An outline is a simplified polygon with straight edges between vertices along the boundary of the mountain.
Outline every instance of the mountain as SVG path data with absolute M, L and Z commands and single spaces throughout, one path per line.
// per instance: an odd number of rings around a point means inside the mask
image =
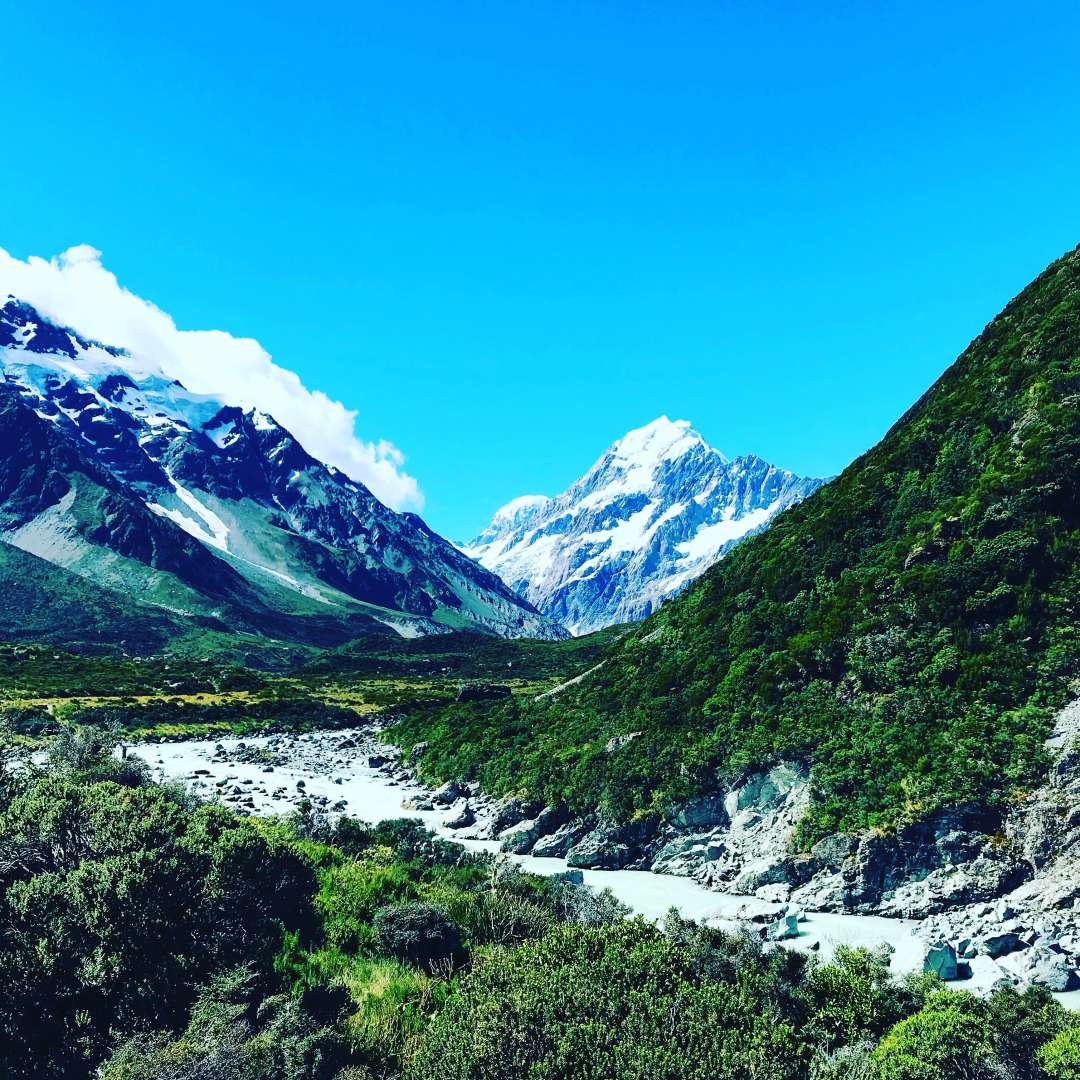
M 0 541 L 72 575 L 110 593 L 101 610 L 119 601 L 130 610 L 155 609 L 169 621 L 268 640 L 320 645 L 335 644 L 369 633 L 421 634 L 468 628 L 502 636 L 565 637 L 564 631 L 426 526 L 416 514 L 398 514 L 382 504 L 364 485 L 314 458 L 268 414 L 190 392 L 151 365 L 54 324 L 27 304 L 10 297 L 0 311 Z M 23 587 L 18 576 L 2 575 L 11 596 Z M 105 619 L 99 636 L 121 633 Z
M 1046 794 L 1052 755 L 1074 744 L 1058 712 L 1080 692 L 1080 253 L 1078 248 L 1053 264 L 1009 303 L 880 441 L 839 476 L 745 542 L 558 692 L 445 715 L 429 733 L 424 770 L 475 778 L 491 792 L 523 792 L 637 828 L 730 822 L 781 820 L 765 793 L 801 792 L 784 826 L 788 861 L 772 880 L 785 883 L 829 866 L 838 871 L 845 904 L 863 902 L 848 889 L 874 871 L 876 895 L 950 866 L 975 856 L 1022 879 L 1053 848 L 1057 825 L 1080 822 L 1080 809 L 1046 810 L 1029 850 L 1015 840 L 1012 814 L 1061 804 Z M 731 854 L 731 832 L 719 832 L 712 841 L 687 846 L 704 872 Z M 979 899 L 978 880 L 957 872 L 949 885 Z M 886 836 L 896 839 L 890 866 L 875 861 Z M 623 858 L 636 840 L 622 833 Z
M 776 514 L 811 494 L 824 481 L 798 477 L 751 454 L 728 461 L 685 422 L 662 417 L 614 442 L 585 475 L 557 497 L 527 496 L 513 500 L 496 513 L 486 529 L 462 549 L 501 578 L 540 610 L 578 634 L 645 617 L 707 569 L 744 537 L 764 529 Z

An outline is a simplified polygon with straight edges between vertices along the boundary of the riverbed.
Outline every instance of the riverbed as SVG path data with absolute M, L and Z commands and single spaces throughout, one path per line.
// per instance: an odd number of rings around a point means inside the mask
M 368 764 L 369 747 L 352 752 L 335 749 L 345 732 L 316 732 L 290 738 L 283 753 L 278 739 L 273 764 L 235 760 L 242 745 L 248 752 L 265 750 L 274 736 L 228 738 L 138 745 L 133 750 L 150 763 L 158 779 L 181 782 L 204 797 L 220 797 L 241 812 L 260 814 L 286 813 L 304 799 L 325 800 L 325 808 L 373 823 L 403 817 L 418 819 L 435 832 L 474 851 L 499 851 L 497 840 L 464 839 L 443 823 L 455 814 L 444 806 L 430 811 L 403 808 L 403 799 L 422 790 L 417 784 L 398 781 Z M 608 889 L 636 913 L 650 919 L 660 919 L 674 906 L 685 917 L 731 930 L 746 924 L 747 920 L 777 911 L 779 906 L 753 897 L 711 891 L 691 879 L 639 870 L 583 870 L 585 883 L 597 889 Z M 891 968 L 897 975 L 921 970 L 925 946 L 915 921 L 864 915 L 806 912 L 798 937 L 784 945 L 828 958 L 840 944 L 873 948 L 888 944 L 893 950 Z M 548 876 L 568 869 L 563 859 L 511 856 L 527 871 Z M 985 991 L 1001 970 L 973 963 L 972 978 L 955 986 Z M 1080 991 L 1057 995 L 1070 1008 L 1080 1008 Z

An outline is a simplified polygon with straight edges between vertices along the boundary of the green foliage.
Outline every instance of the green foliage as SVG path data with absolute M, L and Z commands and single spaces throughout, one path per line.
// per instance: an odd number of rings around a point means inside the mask
M 435 1018 L 407 1075 L 415 1078 L 437 1076 L 446 1080 L 536 1080 L 586 1076 L 593 1080 L 691 1080 L 740 1075 L 780 1080 L 805 1075 L 794 1028 L 769 996 L 767 975 L 756 984 L 713 980 L 696 970 L 679 945 L 643 921 L 626 921 L 601 929 L 560 928 L 512 953 L 498 953 L 466 978 L 459 992 Z
M 608 650 L 604 663 L 579 682 L 546 697 L 447 708 L 436 716 L 405 717 L 393 733 L 402 744 L 429 741 L 422 767 L 431 778 L 474 777 L 492 792 L 523 791 L 621 819 L 665 812 L 681 800 L 786 757 L 811 765 L 815 799 L 800 836 L 805 844 L 834 831 L 894 827 L 948 805 L 980 800 L 1002 804 L 1037 785 L 1045 770 L 1044 738 L 1080 664 L 1080 250 L 1053 264 L 1004 310 L 881 442 L 808 500 L 782 514 L 765 533 L 748 539 L 681 595 Z M 633 732 L 636 738 L 609 752 L 610 739 Z
M 265 835 L 256 824 L 210 804 L 193 809 L 167 789 L 151 785 L 125 787 L 111 781 L 86 781 L 73 776 L 49 776 L 28 782 L 0 815 L 0 998 L 0 1068 L 7 1077 L 87 1076 L 114 1037 L 150 1026 L 174 1027 L 185 1013 L 199 984 L 214 972 L 243 959 L 267 956 L 281 936 L 281 924 L 307 925 L 314 882 L 311 870 L 291 848 Z
M 990 1080 L 995 1076 L 1005 1077 L 1004 1066 L 998 1057 L 993 1042 L 993 1030 L 988 1020 L 985 1006 L 969 995 L 948 991 L 940 991 L 930 997 L 919 1012 L 899 1022 L 880 1043 L 873 1054 L 877 1080 L 938 1080 L 946 1075 L 957 1080 Z
M 462 948 L 462 932 L 443 908 L 429 903 L 416 901 L 381 907 L 374 917 L 375 937 L 380 950 L 402 962 L 428 970 L 434 970 L 437 965 L 451 961 Z
M 1080 1080 L 1080 1025 L 1074 1022 L 1042 1047 L 1038 1053 L 1038 1060 L 1050 1080 Z
M 329 1080 L 340 1075 L 351 1055 L 339 1024 L 348 999 L 342 992 L 313 991 L 297 997 L 267 994 L 255 971 L 249 965 L 215 978 L 199 996 L 192 1009 L 189 1022 L 180 1037 L 171 1041 L 165 1033 L 137 1036 L 118 1047 L 102 1071 L 101 1080 L 280 1080 Z

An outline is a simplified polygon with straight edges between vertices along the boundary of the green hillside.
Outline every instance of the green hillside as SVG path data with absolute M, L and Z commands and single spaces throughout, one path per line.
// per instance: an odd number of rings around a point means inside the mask
M 1052 712 L 1066 700 L 1080 661 L 1080 251 L 1058 260 L 1011 302 L 882 441 L 818 493 L 782 515 L 769 531 L 744 543 L 680 597 L 611 648 L 603 666 L 572 687 L 542 700 L 447 710 L 435 725 L 402 724 L 401 741 L 430 740 L 426 769 L 432 774 L 472 774 L 493 790 L 527 789 L 581 808 L 601 806 L 620 819 L 666 809 L 691 794 L 783 756 L 811 764 L 816 805 L 802 827 L 804 842 L 836 830 L 895 825 L 952 802 L 1008 800 L 1037 783 L 1045 767 L 1042 746 Z M 634 732 L 640 736 L 608 753 L 609 738 Z

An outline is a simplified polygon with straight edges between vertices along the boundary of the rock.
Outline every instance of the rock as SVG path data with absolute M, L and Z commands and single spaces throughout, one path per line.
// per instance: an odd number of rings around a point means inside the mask
M 467 684 L 460 687 L 455 699 L 459 703 L 491 701 L 506 699 L 512 695 L 511 687 L 503 685 L 479 682 Z
M 770 903 L 785 903 L 790 899 L 791 891 L 790 885 L 780 883 L 765 885 L 760 887 L 753 893 L 757 898 Z
M 495 809 L 491 824 L 491 832 L 493 836 L 497 836 L 506 830 L 526 820 L 530 820 L 536 817 L 541 808 L 539 803 L 512 796 L 503 800 Z
M 454 802 L 463 794 L 462 788 L 458 782 L 454 780 L 449 780 L 431 794 L 431 798 L 433 802 L 442 805 L 448 805 Z
M 935 974 L 943 980 L 949 981 L 957 979 L 958 975 L 957 957 L 956 950 L 948 943 L 944 941 L 937 941 L 929 944 L 924 958 L 923 967 L 924 973 Z
M 641 736 L 642 731 L 636 731 L 610 738 L 605 745 L 604 754 L 610 754 L 627 745 L 635 739 Z
M 500 834 L 501 850 L 505 852 L 516 854 L 527 854 L 540 837 L 540 828 L 536 820 L 522 822 Z
M 679 827 L 693 829 L 710 829 L 727 824 L 729 819 L 725 807 L 725 797 L 721 795 L 699 796 L 684 805 L 672 816 L 672 823 Z
M 580 870 L 569 870 L 552 876 L 550 880 L 554 882 L 563 882 L 573 885 L 584 885 L 584 873 Z
M 990 934 L 982 939 L 980 943 L 981 951 L 990 957 L 995 959 L 1017 950 L 1023 947 L 1018 935 L 1012 931 L 1005 931 Z
M 410 751 L 407 758 L 407 765 L 411 767 L 416 765 L 420 759 L 428 749 L 429 745 L 427 741 L 420 741 L 413 746 Z
M 434 805 L 431 799 L 425 795 L 417 795 L 409 796 L 402 800 L 401 807 L 406 810 L 415 811 L 430 811 L 434 809 Z
M 819 864 L 831 870 L 840 870 L 859 847 L 859 837 L 843 833 L 837 833 L 819 840 L 811 849 L 811 854 Z
M 620 869 L 631 861 L 632 853 L 629 847 L 618 839 L 608 827 L 600 826 L 582 837 L 567 853 L 567 864 L 571 867 L 614 869 Z
M 445 827 L 452 829 L 456 829 L 465 828 L 475 823 L 475 814 L 470 805 L 466 803 L 460 812 L 456 815 L 447 819 L 444 823 Z
M 765 924 L 765 933 L 768 940 L 773 941 L 781 941 L 793 939 L 799 937 L 798 915 L 794 913 L 784 913 L 778 918 Z
M 731 791 L 726 798 L 726 809 L 729 817 L 734 818 L 739 812 L 748 808 L 766 809 L 783 801 L 793 788 L 805 782 L 805 773 L 790 763 L 781 763 L 766 772 L 753 774 L 742 784 Z
M 372 769 L 380 769 L 389 764 L 390 759 L 382 755 L 376 755 L 367 756 L 367 766 Z
M 555 858 L 565 858 L 576 843 L 588 829 L 580 825 L 575 825 L 571 823 L 562 826 L 549 835 L 540 837 L 533 846 L 531 853 L 534 857 Z
M 1021 974 L 1023 980 L 1037 986 L 1042 986 L 1054 992 L 1063 992 L 1069 990 L 1078 980 L 1077 973 L 1069 965 L 1064 956 L 1042 946 L 1031 949 L 1025 956 Z

